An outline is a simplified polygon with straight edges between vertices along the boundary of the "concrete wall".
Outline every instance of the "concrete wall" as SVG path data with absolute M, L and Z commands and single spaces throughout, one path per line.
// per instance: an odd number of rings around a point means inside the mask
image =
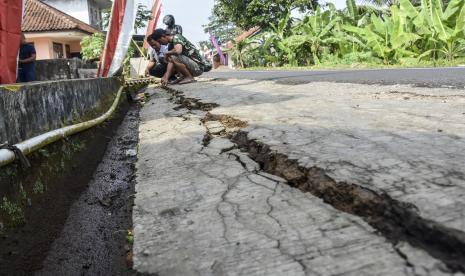
M 81 41 L 74 41 L 67 44 L 71 45 L 70 46 L 70 49 L 72 54 L 75 53 L 80 53 L 81 49 L 81 45 L 80 44 Z
M 84 79 L 78 80 L 58 81 L 29 84 L 18 86 L 0 86 L 0 141 L 7 141 L 11 143 L 16 143 L 36 136 L 51 130 L 57 129 L 62 127 L 91 119 L 102 114 L 111 106 L 120 84 L 118 80 L 113 78 L 102 78 L 100 79 Z
M 79 59 L 54 59 L 50 60 L 44 60 L 36 61 L 36 69 L 37 81 L 63 80 L 68 79 L 75 79 L 82 78 L 79 72 L 79 69 L 97 69 L 97 65 L 92 63 L 86 63 Z
M 149 62 L 147 59 L 143 58 L 131 58 L 130 61 L 130 77 L 133 78 L 137 78 L 145 75 L 145 71 Z
M 32 43 L 33 43 L 36 51 L 36 59 L 39 60 L 46 59 L 50 59 L 52 55 L 52 51 L 51 42 L 49 38 L 36 38 L 32 39 L 27 39 L 27 42 Z
M 80 40 L 66 40 L 55 37 L 56 38 L 50 37 L 30 37 L 26 33 L 26 39 L 28 43 L 33 43 L 36 50 L 36 56 L 37 60 L 42 60 L 58 58 L 54 54 L 53 47 L 53 43 L 58 43 L 62 44 L 63 52 L 65 58 L 71 58 L 71 56 L 67 56 L 66 48 L 67 44 L 70 48 L 70 54 L 79 54 L 81 50 Z

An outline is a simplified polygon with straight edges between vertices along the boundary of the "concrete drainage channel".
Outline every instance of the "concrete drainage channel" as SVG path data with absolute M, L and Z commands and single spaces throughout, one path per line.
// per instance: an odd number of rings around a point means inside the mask
M 99 275 L 131 275 L 132 260 L 131 245 L 130 241 L 132 234 L 132 208 L 135 182 L 134 177 L 138 138 L 137 134 L 139 106 L 133 105 L 128 112 L 109 143 L 105 153 L 92 178 L 84 191 L 70 209 L 69 216 L 60 234 L 54 242 L 48 254 L 43 263 L 38 275 L 55 275 L 76 274 Z
M 47 176 L 47 172 L 39 172 L 43 189 L 36 199 L 29 200 L 24 216 L 26 223 L 15 230 L 0 236 L 0 275 L 29 275 L 34 273 L 40 275 L 130 275 L 135 274 L 131 269 L 132 207 L 134 192 L 134 174 L 138 140 L 139 105 L 123 103 L 111 120 L 97 127 L 48 146 L 37 154 L 30 157 L 33 167 L 29 174 L 33 175 L 35 169 L 41 170 L 44 166 L 54 169 L 49 173 L 60 177 Z M 68 144 L 77 147 L 76 151 L 63 153 Z M 63 155 L 70 155 L 68 159 L 55 162 L 51 159 L 59 158 Z M 25 184 L 26 179 L 21 179 L 19 183 Z
M 226 115 L 216 115 L 208 113 L 202 121 L 208 131 L 203 140 L 204 146 L 208 146 L 209 142 L 215 137 L 227 138 L 237 146 L 221 153 L 233 153 L 238 150 L 247 154 L 254 161 L 260 165 L 260 171 L 280 177 L 286 180 L 287 184 L 304 192 L 308 192 L 319 198 L 336 209 L 359 217 L 363 219 L 394 245 L 400 242 L 406 242 L 415 247 L 423 250 L 435 258 L 442 261 L 451 273 L 465 272 L 465 233 L 445 227 L 433 221 L 424 219 L 418 214 L 415 206 L 392 199 L 386 194 L 381 194 L 353 183 L 337 182 L 331 178 L 321 168 L 305 168 L 299 165 L 297 161 L 274 151 L 267 145 L 258 141 L 249 139 L 247 133 L 241 129 L 246 127 L 247 123 Z M 186 98 L 182 92 L 167 88 L 166 90 L 173 95 L 172 100 L 182 108 L 210 111 L 219 105 L 213 103 L 203 103 L 197 99 Z M 408 256 L 396 249 L 399 255 L 409 264 Z M 240 163 L 247 169 L 248 164 L 237 158 Z

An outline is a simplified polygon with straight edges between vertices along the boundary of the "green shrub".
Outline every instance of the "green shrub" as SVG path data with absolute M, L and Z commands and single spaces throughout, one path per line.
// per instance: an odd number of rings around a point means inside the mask
M 91 36 L 88 36 L 82 39 L 81 44 L 81 53 L 83 60 L 90 61 L 96 61 L 100 60 L 104 46 L 105 42 L 105 36 L 101 33 L 96 33 Z

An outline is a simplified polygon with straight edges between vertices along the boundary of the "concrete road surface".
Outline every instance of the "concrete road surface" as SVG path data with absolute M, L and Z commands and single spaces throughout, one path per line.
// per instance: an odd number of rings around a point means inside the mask
M 160 275 L 463 275 L 465 264 L 465 94 L 460 76 L 464 69 L 421 70 L 354 71 L 334 72 L 323 77 L 322 72 L 247 72 L 209 73 L 214 79 L 206 79 L 194 84 L 173 87 L 168 91 L 155 88 L 149 89 L 151 97 L 141 112 L 139 157 L 134 214 L 134 267 L 138 272 Z M 406 83 L 408 74 L 415 76 L 410 85 L 390 83 L 399 78 L 398 83 Z M 455 80 L 446 88 L 446 80 Z
M 440 87 L 465 88 L 465 67 L 452 67 L 450 68 L 428 68 L 406 69 L 370 69 L 348 70 L 326 70 L 304 71 L 288 71 L 284 70 L 274 71 L 225 71 L 221 72 L 215 71 L 205 74 L 206 77 L 215 78 L 232 78 L 239 79 L 270 80 L 285 84 L 299 84 L 313 82 L 333 82 L 348 83 L 371 84 L 386 84 L 390 85 L 401 84 L 411 85 L 425 87 Z

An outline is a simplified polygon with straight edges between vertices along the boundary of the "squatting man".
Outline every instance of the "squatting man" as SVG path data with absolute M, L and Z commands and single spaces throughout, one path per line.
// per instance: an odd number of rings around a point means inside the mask
M 182 76 L 175 82 L 181 84 L 187 84 L 195 81 L 194 77 L 200 76 L 204 72 L 210 71 L 212 66 L 203 56 L 195 46 L 183 36 L 179 34 L 173 35 L 168 34 L 164 29 L 158 29 L 152 34 L 152 38 L 162 45 L 166 45 L 173 44 L 173 49 L 165 53 L 164 58 L 168 64 L 166 73 L 161 80 L 162 87 L 168 85 L 170 77 L 176 72 Z
M 175 24 L 173 16 L 169 15 L 164 18 L 164 22 L 167 26 L 167 30 L 158 29 L 146 39 L 148 43 L 151 47 L 150 60 L 146 73 L 157 77 L 161 77 L 161 84 L 164 86 L 177 83 L 182 84 L 190 83 L 195 81 L 194 77 L 199 76 L 204 72 L 210 71 L 212 66 L 200 53 L 194 45 L 182 35 L 182 28 Z M 173 76 L 177 73 L 180 77 L 177 79 Z
M 153 39 L 150 34 L 146 39 L 148 44 L 152 47 L 149 48 L 149 62 L 147 66 L 145 74 L 161 78 L 164 76 L 167 70 L 167 64 L 164 59 L 165 53 L 172 49 L 174 47 L 171 45 L 162 45 Z M 163 18 L 163 22 L 166 26 L 166 32 L 171 35 L 182 34 L 183 31 L 181 26 L 175 24 L 175 17 L 171 15 L 167 15 Z M 174 75 L 169 78 L 170 82 L 176 81 L 176 77 Z

